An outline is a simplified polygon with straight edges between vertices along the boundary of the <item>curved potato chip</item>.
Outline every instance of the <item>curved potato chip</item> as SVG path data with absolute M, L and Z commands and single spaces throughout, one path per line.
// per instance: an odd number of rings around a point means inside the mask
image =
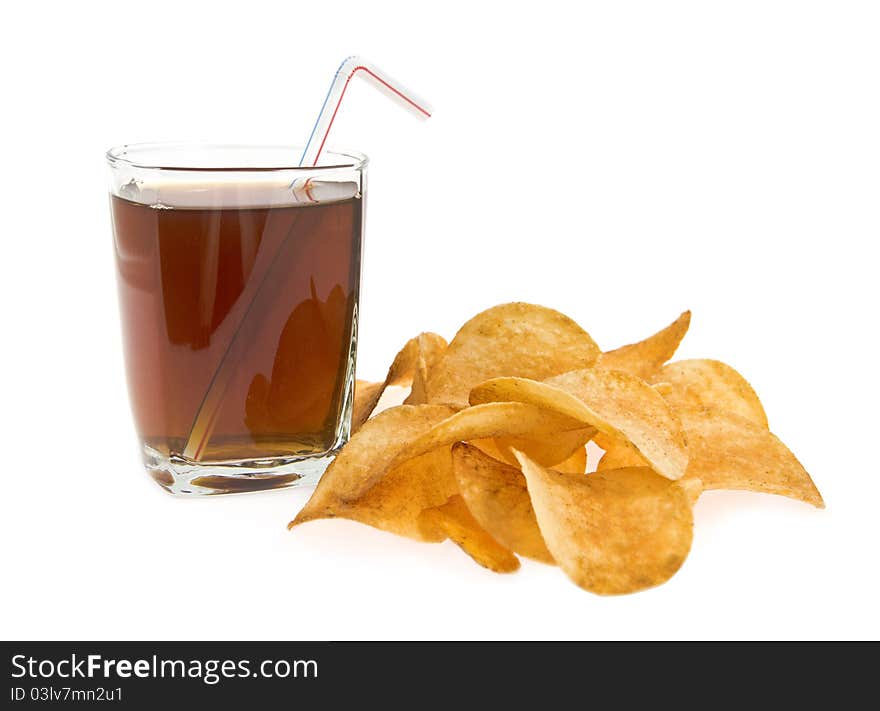
M 652 468 L 650 464 L 631 443 L 618 437 L 609 435 L 599 431 L 592 441 L 603 449 L 604 453 L 597 463 L 596 471 L 638 466 L 643 466 Z M 683 477 L 677 481 L 685 479 Z
M 442 504 L 458 492 L 453 473 L 450 448 L 440 448 L 410 460 L 389 471 L 359 498 L 348 500 L 335 497 L 329 498 L 325 495 L 314 501 L 310 500 L 289 527 L 317 519 L 342 518 L 359 522 L 388 532 L 422 541 L 439 542 L 445 538 L 444 534 L 426 529 L 421 523 L 419 518 L 423 510 Z
M 445 504 L 423 511 L 420 519 L 426 536 L 436 536 L 447 537 L 454 542 L 477 563 L 497 573 L 509 573 L 519 569 L 520 563 L 514 554 L 498 542 L 480 526 L 467 507 L 461 496 L 455 494 Z
M 357 380 L 355 384 L 354 397 L 351 420 L 351 430 L 353 434 L 369 417 L 372 412 L 375 408 L 385 388 L 385 382 L 373 382 L 361 380 Z
M 420 359 L 423 353 L 432 353 L 446 348 L 446 340 L 437 334 L 425 332 L 409 340 L 398 353 L 390 366 L 384 382 L 380 384 L 370 383 L 364 386 L 362 395 L 359 402 L 356 387 L 355 404 L 353 408 L 351 429 L 352 433 L 356 432 L 372 413 L 379 401 L 386 388 L 393 385 L 409 385 L 413 382 L 420 365 Z M 407 404 L 422 404 L 413 402 Z
M 580 446 L 572 455 L 565 460 L 553 466 L 556 471 L 573 474 L 585 474 L 587 463 L 587 452 L 585 446 Z M 538 461 L 532 456 L 533 461 Z
M 605 595 L 630 593 L 658 585 L 671 577 L 682 565 L 690 549 L 693 532 L 693 515 L 688 493 L 676 483 L 659 476 L 647 468 L 628 468 L 599 472 L 584 477 L 556 472 L 543 468 L 521 453 L 519 458 L 539 527 L 546 545 L 556 562 L 577 585 L 592 592 Z
M 454 411 L 449 408 L 429 405 L 413 406 L 403 405 L 386 410 L 367 422 L 342 449 L 323 475 L 310 499 L 292 522 L 291 527 L 317 518 L 342 517 L 357 520 L 404 535 L 417 535 L 413 518 L 424 508 L 444 503 L 457 489 L 452 472 L 449 450 L 444 451 L 447 457 L 444 470 L 443 452 L 435 458 L 414 458 L 405 466 L 389 468 L 388 463 L 406 444 L 448 417 Z M 388 480 L 377 491 L 373 491 L 384 478 Z M 385 515 L 392 515 L 394 520 L 382 522 Z
M 603 442 L 602 446 L 607 448 L 597 464 L 596 471 L 605 471 L 624 468 L 649 466 L 644 459 L 628 443 L 613 440 L 609 442 Z M 675 482 L 684 489 L 692 505 L 696 502 L 704 490 L 702 482 L 699 478 L 690 478 L 686 472 L 685 476 Z
M 514 449 L 525 452 L 531 458 L 544 466 L 552 467 L 562 471 L 574 470 L 581 463 L 580 473 L 584 472 L 586 464 L 586 452 L 584 445 L 597 433 L 594 427 L 544 434 L 538 439 L 501 436 L 489 439 L 477 439 L 469 441 L 486 454 L 510 465 L 518 467 L 518 461 L 513 453 Z
M 700 478 L 690 478 L 686 477 L 678 481 L 675 483 L 683 489 L 692 507 L 695 504 L 705 489 Z
M 470 388 L 485 380 L 498 376 L 517 376 L 541 380 L 567 371 L 591 366 L 599 356 L 598 346 L 580 326 L 565 315 L 548 308 L 524 303 L 510 303 L 491 308 L 475 316 L 459 330 L 429 376 L 427 383 L 427 401 L 465 408 Z
M 604 440 L 599 444 L 605 451 L 597 464 L 596 470 L 599 471 L 631 467 L 650 466 L 642 456 L 632 447 L 627 443 L 611 439 L 611 441 Z
M 453 468 L 461 495 L 470 511 L 479 524 L 497 541 L 515 553 L 554 565 L 554 560 L 547 549 L 540 532 L 528 492 L 526 481 L 519 469 L 503 463 L 465 443 L 458 443 L 452 449 Z
M 730 366 L 720 361 L 707 359 L 692 359 L 679 361 L 667 364 L 656 373 L 655 380 L 669 383 L 671 387 L 663 392 L 663 397 L 674 407 L 706 407 L 731 412 L 746 418 L 765 428 L 769 427 L 764 409 L 755 391 L 742 375 Z
M 652 388 L 665 398 L 668 395 L 673 392 L 673 387 L 670 383 L 666 382 L 656 382 L 652 384 Z
M 505 401 L 524 402 L 555 411 L 594 426 L 606 434 L 631 443 L 656 472 L 670 479 L 678 479 L 683 476 L 687 465 L 687 448 L 684 433 L 679 422 L 663 398 L 646 383 L 635 376 L 619 371 L 610 371 L 598 368 L 570 372 L 550 379 L 542 383 L 521 378 L 495 378 L 472 389 L 470 397 L 473 403 Z
M 670 325 L 646 339 L 637 343 L 626 345 L 600 355 L 596 366 L 608 369 L 629 372 L 647 381 L 665 363 L 673 356 L 689 327 L 691 316 L 690 311 L 685 311 Z
M 419 353 L 413 376 L 411 391 L 403 404 L 423 404 L 428 402 L 427 397 L 426 384 L 430 374 L 445 351 L 448 345 L 445 339 L 435 334 L 425 334 L 420 335 Z
M 496 439 L 492 438 L 476 439 L 468 441 L 471 446 L 475 447 L 485 454 L 503 463 L 512 465 L 519 462 L 509 460 L 506 448 L 502 448 L 496 443 Z
M 387 468 L 392 468 L 409 459 L 423 454 L 439 447 L 445 447 L 460 441 L 504 437 L 522 437 L 529 440 L 538 440 L 542 436 L 572 430 L 583 431 L 583 424 L 563 414 L 532 405 L 518 402 L 493 402 L 464 409 L 437 423 L 429 430 L 404 445 L 389 463 Z
M 687 478 L 700 478 L 705 489 L 724 489 L 747 490 L 781 495 L 800 500 L 824 509 L 824 502 L 812 479 L 794 455 L 775 435 L 749 420 L 733 413 L 695 408 L 680 408 L 678 413 L 687 434 L 690 453 Z

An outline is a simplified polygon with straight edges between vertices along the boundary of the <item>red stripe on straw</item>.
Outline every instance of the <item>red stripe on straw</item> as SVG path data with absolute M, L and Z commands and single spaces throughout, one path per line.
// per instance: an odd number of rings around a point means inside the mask
M 427 117 L 431 117 L 431 113 L 378 76 L 365 66 L 359 65 L 353 69 L 346 80 L 345 84 L 339 98 L 313 162 L 313 166 L 316 166 L 340 106 L 346 90 L 353 76 L 360 70 L 364 71 L 385 87 L 411 105 Z

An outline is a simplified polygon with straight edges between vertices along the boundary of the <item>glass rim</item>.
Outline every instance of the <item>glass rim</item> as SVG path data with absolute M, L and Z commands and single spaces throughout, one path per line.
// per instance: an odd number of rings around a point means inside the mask
M 312 173 L 345 169 L 361 171 L 367 166 L 369 159 L 365 154 L 351 150 L 328 150 L 321 153 L 325 160 L 330 158 L 332 162 L 314 166 L 284 165 L 249 166 L 245 165 L 232 167 L 194 165 L 192 160 L 187 164 L 174 164 L 174 161 L 148 161 L 138 160 L 127 154 L 165 151 L 170 152 L 191 150 L 212 151 L 243 151 L 275 150 L 295 155 L 303 150 L 302 146 L 282 144 L 259 144 L 179 142 L 141 142 L 115 146 L 106 151 L 105 158 L 112 169 L 121 166 L 144 170 L 186 171 L 207 173 L 276 172 L 300 171 Z

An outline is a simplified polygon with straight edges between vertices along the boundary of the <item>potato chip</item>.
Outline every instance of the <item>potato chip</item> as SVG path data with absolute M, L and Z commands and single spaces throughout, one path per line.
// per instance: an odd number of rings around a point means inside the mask
M 423 510 L 442 504 L 458 492 L 452 469 L 450 448 L 440 448 L 405 462 L 399 466 L 386 472 L 374 485 L 358 498 L 350 500 L 337 497 L 328 498 L 326 494 L 314 501 L 310 500 L 289 527 L 313 520 L 332 518 L 343 518 L 359 522 L 381 530 L 423 541 L 437 542 L 444 539 L 445 535 L 435 532 L 436 537 L 430 537 L 431 531 L 422 525 L 419 518 Z
M 601 595 L 630 593 L 663 583 L 679 569 L 689 552 L 693 533 L 693 506 L 705 489 L 741 489 L 784 495 L 823 507 L 822 497 L 799 461 L 768 429 L 766 415 L 754 390 L 736 370 L 719 361 L 704 359 L 669 362 L 690 324 L 690 311 L 646 340 L 601 354 L 589 335 L 567 316 L 543 307 L 515 302 L 491 308 L 465 323 L 450 344 L 436 334 L 424 333 L 409 341 L 395 358 L 383 382 L 356 381 L 351 425 L 356 431 L 324 475 L 311 498 L 290 526 L 316 519 L 342 517 L 421 541 L 434 542 L 450 539 L 479 564 L 499 573 L 519 569 L 519 555 L 560 566 L 577 585 Z M 271 382 L 259 374 L 252 384 L 246 408 L 248 419 L 258 423 Z M 411 386 L 404 404 L 369 419 L 388 385 Z M 602 453 L 594 472 L 586 474 L 590 446 Z M 295 410 L 301 402 L 281 403 Z
M 436 536 L 440 532 L 454 542 L 477 563 L 497 573 L 509 573 L 519 569 L 520 563 L 513 553 L 498 542 L 480 526 L 467 507 L 461 496 L 455 495 L 444 504 L 424 511 L 421 516 L 421 522 L 425 530 L 424 536 Z
M 788 448 L 774 435 L 764 428 L 745 418 L 729 412 L 696 408 L 679 408 L 678 413 L 687 434 L 690 453 L 687 478 L 700 478 L 705 489 L 734 489 L 776 494 L 800 500 L 824 509 L 822 497 L 808 473 Z
M 563 414 L 520 402 L 494 402 L 467 408 L 457 412 L 406 444 L 387 465 L 390 469 L 407 460 L 440 447 L 445 447 L 460 441 L 489 438 L 508 437 L 521 437 L 528 445 L 529 441 L 540 441 L 540 437 L 571 430 L 583 431 L 583 424 Z M 543 449 L 539 447 L 537 451 L 541 453 Z
M 587 452 L 585 446 L 580 446 L 572 455 L 565 460 L 551 467 L 557 471 L 573 474 L 585 474 L 587 463 Z
M 762 405 L 753 388 L 735 369 L 720 361 L 705 359 L 694 359 L 669 363 L 659 370 L 654 379 L 671 385 L 662 395 L 674 407 L 707 407 L 734 413 L 752 421 L 764 428 L 768 428 L 768 421 Z
M 684 311 L 677 320 L 659 332 L 640 342 L 623 346 L 600 355 L 597 365 L 603 368 L 628 372 L 646 380 L 650 379 L 659 368 L 673 356 L 689 327 L 691 316 L 690 311 Z
M 494 539 L 515 553 L 550 564 L 555 563 L 543 541 L 527 489 L 526 480 L 518 468 L 507 465 L 483 453 L 473 446 L 460 442 L 452 448 L 453 467 L 461 495 L 475 519 Z
M 683 477 L 687 464 L 687 449 L 685 437 L 679 422 L 662 397 L 642 380 L 626 373 L 595 368 L 569 372 L 541 383 L 521 378 L 496 378 L 481 384 L 470 392 L 471 403 L 502 401 L 526 402 L 539 407 L 547 408 L 594 426 L 607 435 L 631 443 L 656 472 L 670 479 L 677 479 Z
M 592 592 L 605 595 L 632 593 L 665 582 L 681 567 L 690 549 L 693 531 L 693 514 L 687 490 L 643 467 L 618 469 L 577 476 L 548 470 L 520 453 L 519 458 L 539 527 L 547 548 L 557 563 L 577 585 Z
M 398 467 L 389 468 L 388 463 L 406 444 L 448 417 L 454 411 L 449 408 L 429 405 L 413 406 L 402 405 L 385 411 L 365 423 L 340 452 L 321 478 L 311 498 L 290 525 L 295 525 L 319 518 L 343 517 L 359 521 L 403 535 L 420 536 L 415 522 L 422 509 L 444 503 L 457 489 L 451 467 L 451 453 L 442 450 L 435 456 L 412 458 Z
M 422 360 L 422 353 L 428 358 L 446 347 L 446 341 L 439 335 L 426 332 L 408 341 L 394 358 L 383 383 L 365 383 L 359 400 L 356 387 L 351 429 L 352 433 L 356 432 L 369 417 L 375 408 L 386 388 L 393 385 L 409 385 L 413 382 Z M 407 404 L 421 404 L 413 402 Z
M 469 441 L 470 445 L 478 449 L 485 454 L 503 463 L 519 466 L 517 460 L 510 461 L 506 449 L 499 447 L 494 438 L 487 438 L 485 439 L 476 439 Z
M 605 451 L 597 464 L 596 470 L 598 471 L 631 467 L 650 466 L 642 456 L 628 443 L 619 441 L 609 438 L 610 441 L 606 440 L 599 444 Z
M 357 380 L 355 384 L 354 399 L 352 409 L 351 424 L 352 432 L 357 431 L 360 427 L 368 418 L 376 406 L 385 388 L 385 382 L 373 382 L 361 380 Z
M 649 466 L 641 456 L 626 442 L 613 441 L 607 442 L 602 446 L 608 447 L 596 465 L 596 471 L 604 471 L 632 467 L 640 467 Z M 675 482 L 685 490 L 692 505 L 695 503 L 704 490 L 702 482 L 698 477 L 690 478 L 687 474 Z
M 494 307 L 479 314 L 466 323 L 457 333 L 430 374 L 427 383 L 428 401 L 463 408 L 468 405 L 468 393 L 472 387 L 490 378 L 498 376 L 515 376 L 542 380 L 553 375 L 591 366 L 599 356 L 599 349 L 590 336 L 571 319 L 552 309 L 523 303 L 511 303 Z
M 448 345 L 445 340 L 435 334 L 425 334 L 419 336 L 419 352 L 414 371 L 411 392 L 403 404 L 423 404 L 428 402 L 427 398 L 426 385 L 429 376 L 445 351 Z
M 697 501 L 705 489 L 700 478 L 690 478 L 686 477 L 676 482 L 677 485 L 683 489 L 692 507 Z
M 518 461 L 513 453 L 514 449 L 527 452 L 531 458 L 545 466 L 553 467 L 562 471 L 573 471 L 581 464 L 580 473 L 583 473 L 586 463 L 586 452 L 584 446 L 596 433 L 595 427 L 589 427 L 574 430 L 557 432 L 542 435 L 537 439 L 501 436 L 489 439 L 477 439 L 469 441 L 486 454 L 510 465 L 518 467 Z
M 662 396 L 665 398 L 673 392 L 673 387 L 670 383 L 666 382 L 656 382 L 652 384 L 652 388 Z

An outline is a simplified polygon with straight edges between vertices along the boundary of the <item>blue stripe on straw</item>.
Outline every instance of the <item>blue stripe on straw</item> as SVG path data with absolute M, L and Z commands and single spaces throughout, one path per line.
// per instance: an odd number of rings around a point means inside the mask
M 299 166 L 302 166 L 311 144 L 320 121 L 328 102 L 337 78 L 345 64 L 355 56 L 353 55 L 344 59 L 339 66 L 336 71 L 329 87 L 320 111 L 316 119 L 307 142 L 300 159 Z

